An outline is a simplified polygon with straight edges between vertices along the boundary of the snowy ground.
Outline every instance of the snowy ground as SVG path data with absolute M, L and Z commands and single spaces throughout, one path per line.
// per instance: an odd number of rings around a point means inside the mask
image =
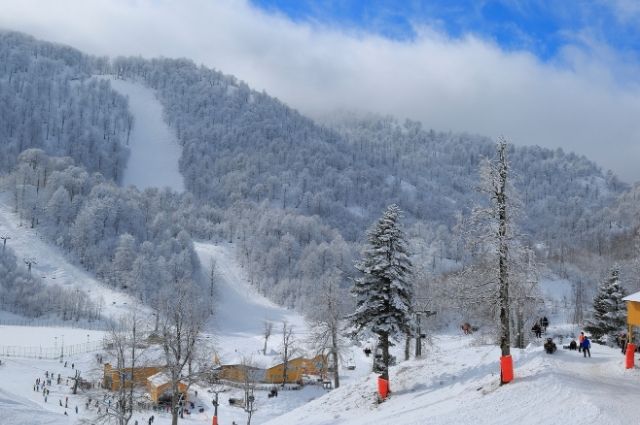
M 303 347 L 307 329 L 301 316 L 278 306 L 256 293 L 245 279 L 243 271 L 236 263 L 232 245 L 217 246 L 212 244 L 196 243 L 196 249 L 205 268 L 213 256 L 218 266 L 217 303 L 219 307 L 215 318 L 209 321 L 203 339 L 212 339 L 215 343 L 216 351 L 222 363 L 228 364 L 238 362 L 244 357 L 249 357 L 259 366 L 270 366 L 280 361 L 279 353 L 281 334 L 280 327 L 283 320 L 294 327 L 299 347 Z M 50 399 L 45 403 L 41 393 L 33 391 L 33 381 L 46 370 L 65 376 L 71 374 L 69 367 L 64 368 L 64 364 L 53 360 L 26 359 L 13 357 L 0 357 L 0 415 L 7 420 L 0 423 L 15 425 L 39 423 L 48 424 L 74 424 L 83 419 L 90 419 L 96 415 L 96 408 L 85 409 L 86 397 L 102 397 L 105 392 L 101 390 L 76 396 L 71 395 L 66 383 L 52 386 Z M 59 346 L 63 333 L 66 344 L 87 342 L 87 334 L 93 342 L 101 337 L 101 332 L 89 332 L 79 329 L 0 326 L 0 341 L 12 340 L 23 345 Z M 256 391 L 256 411 L 252 423 L 259 424 L 275 418 L 325 394 L 328 391 L 313 385 L 297 391 L 280 391 L 278 398 L 268 398 L 266 391 Z M 221 424 L 246 423 L 246 414 L 242 409 L 228 405 L 229 397 L 242 397 L 240 389 L 230 388 L 220 394 L 220 406 L 218 416 Z M 211 401 L 213 396 L 203 387 L 195 386 L 189 397 L 205 410 L 185 418 L 181 423 L 210 424 L 213 411 Z M 66 358 L 69 366 L 72 362 L 83 372 L 83 376 L 97 382 L 101 375 L 101 370 L 95 359 L 95 353 L 88 353 Z M 170 424 L 170 417 L 166 412 L 137 412 L 133 419 L 145 424 L 150 415 L 154 413 L 158 425 Z M 274 331 L 269 341 L 267 356 L 260 353 L 264 342 L 262 336 L 263 320 L 274 322 Z M 345 371 L 344 382 L 351 382 L 368 373 L 369 363 L 359 363 L 355 371 Z M 59 403 L 68 396 L 70 407 L 66 409 Z M 75 405 L 79 405 L 79 414 L 75 414 Z M 63 415 L 66 410 L 69 416 Z
M 134 125 L 129 141 L 130 155 L 123 176 L 123 186 L 133 185 L 142 190 L 152 187 L 168 187 L 173 190 L 180 192 L 184 190 L 183 178 L 179 171 L 178 162 L 181 155 L 181 149 L 172 130 L 168 127 L 163 118 L 163 110 L 152 89 L 145 87 L 141 84 L 129 81 L 110 78 L 112 87 L 119 93 L 129 98 L 129 108 L 134 117 Z
M 558 424 L 577 421 L 583 424 L 627 424 L 640 416 L 640 404 L 636 401 L 640 386 L 640 369 L 628 370 L 623 369 L 623 355 L 616 349 L 594 345 L 591 358 L 561 349 L 553 355 L 544 354 L 539 341 L 523 350 L 513 350 L 516 378 L 511 384 L 500 387 L 498 365 L 499 349 L 471 336 L 449 334 L 435 336 L 423 359 L 403 362 L 391 369 L 391 398 L 381 405 L 375 403 L 376 376 L 370 373 L 370 361 L 358 347 L 347 351 L 348 361 L 357 367 L 355 371 L 342 371 L 342 387 L 331 391 L 311 386 L 299 391 L 281 391 L 278 398 L 268 398 L 265 391 L 256 392 L 256 413 L 251 423 L 269 425 L 298 424 L 313 425 L 368 424 L 377 423 L 405 425 L 474 423 L 480 425 L 517 423 L 521 425 Z M 301 317 L 266 300 L 251 288 L 234 258 L 233 246 L 196 243 L 196 249 L 205 268 L 212 256 L 218 264 L 217 298 L 219 307 L 216 318 L 208 323 L 205 338 L 211 338 L 223 363 L 232 363 L 244 356 L 251 356 L 256 363 L 267 366 L 278 361 L 279 339 L 278 325 L 283 319 L 293 325 L 302 346 L 307 329 Z M 74 373 L 69 367 L 72 362 L 86 378 L 96 381 L 101 377 L 101 367 L 96 361 L 94 352 L 67 358 L 67 369 L 60 361 L 3 357 L 0 372 L 0 423 L 9 425 L 36 424 L 67 425 L 96 417 L 96 407 L 85 408 L 86 398 L 104 397 L 103 389 L 72 396 L 65 377 Z M 56 328 L 0 327 L 0 341 L 19 341 L 25 344 L 57 344 L 63 332 L 66 344 L 100 338 L 100 333 Z M 212 395 L 203 387 L 193 387 L 191 397 L 205 411 L 180 419 L 181 424 L 210 424 L 213 411 L 211 405 Z M 220 395 L 219 419 L 221 424 L 246 423 L 246 415 L 241 409 L 228 405 L 228 398 L 242 395 L 238 389 L 230 389 Z M 45 369 L 64 378 L 60 385 L 54 384 L 46 404 L 41 393 L 33 390 L 34 379 L 43 376 Z M 154 413 L 157 425 L 168 425 L 171 419 L 167 413 L 140 411 L 133 416 L 141 425 Z M 262 333 L 263 319 L 276 323 L 266 356 L 259 353 L 263 345 Z M 574 334 L 578 329 L 560 322 L 553 315 L 549 335 Z M 64 408 L 65 397 L 69 397 L 68 408 Z
M 561 349 L 553 355 L 544 354 L 541 346 L 534 345 L 514 353 L 516 379 L 503 387 L 498 385 L 499 377 L 498 363 L 499 349 L 493 346 L 475 346 L 472 337 L 444 335 L 434 339 L 434 345 L 424 360 L 402 363 L 391 370 L 391 388 L 393 392 L 389 400 L 379 405 L 374 402 L 375 377 L 371 375 L 358 382 L 344 386 L 317 400 L 267 423 L 269 425 L 292 424 L 319 425 L 400 424 L 407 425 L 472 423 L 476 425 L 512 424 L 527 425 L 572 423 L 610 425 L 635 423 L 640 415 L 638 396 L 640 389 L 640 370 L 623 370 L 623 356 L 618 349 L 594 345 L 591 358 L 583 358 L 582 354 Z

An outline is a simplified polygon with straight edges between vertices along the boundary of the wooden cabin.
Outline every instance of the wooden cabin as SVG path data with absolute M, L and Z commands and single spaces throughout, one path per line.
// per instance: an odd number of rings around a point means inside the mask
M 160 372 L 148 377 L 146 380 L 147 391 L 153 403 L 157 404 L 171 399 L 171 380 L 169 375 L 164 372 Z M 180 381 L 178 384 L 178 390 L 182 396 L 183 401 L 188 401 L 188 395 L 187 391 L 188 387 L 186 383 Z
M 144 367 L 126 368 L 120 369 L 112 367 L 110 363 L 104 363 L 104 372 L 103 387 L 112 391 L 115 391 L 119 389 L 121 385 L 120 383 L 122 378 L 124 378 L 124 385 L 128 386 L 132 384 L 135 386 L 145 386 L 147 382 L 147 378 L 158 373 L 164 369 L 158 366 Z
M 299 357 L 289 360 L 287 370 L 287 376 L 286 383 L 301 383 L 303 379 L 303 375 L 317 375 L 324 378 L 327 374 L 328 364 L 327 356 L 322 355 L 318 355 L 315 357 L 310 359 L 302 357 Z M 266 370 L 265 377 L 265 381 L 269 383 L 282 383 L 283 381 L 284 364 L 280 363 Z
M 244 382 L 247 377 L 247 373 L 249 373 L 249 379 L 254 382 L 264 382 L 265 370 L 260 368 L 239 364 L 235 364 L 233 365 L 221 365 L 214 369 L 218 379 L 221 379 L 236 382 Z

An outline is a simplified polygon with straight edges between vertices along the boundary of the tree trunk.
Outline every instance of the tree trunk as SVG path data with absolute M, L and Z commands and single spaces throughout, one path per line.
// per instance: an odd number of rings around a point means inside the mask
M 338 353 L 338 341 L 337 328 L 333 326 L 332 331 L 332 349 L 331 351 L 334 368 L 334 388 L 339 388 L 340 384 L 339 379 L 339 366 L 338 362 L 339 358 Z
M 382 379 L 389 380 L 389 372 L 388 372 L 390 360 L 389 353 L 389 334 L 385 332 L 380 334 L 380 344 L 382 352 L 384 369 L 381 374 Z
M 499 224 L 498 234 L 499 254 L 499 281 L 500 331 L 500 344 L 502 356 L 510 355 L 510 339 L 509 316 L 509 292 L 508 269 L 507 225 L 506 186 L 507 176 L 506 151 L 506 143 L 501 143 L 499 147 L 499 187 L 496 196 Z
M 405 361 L 409 360 L 410 356 L 410 348 L 411 336 L 408 334 L 407 333 L 405 340 L 405 345 L 404 356 Z

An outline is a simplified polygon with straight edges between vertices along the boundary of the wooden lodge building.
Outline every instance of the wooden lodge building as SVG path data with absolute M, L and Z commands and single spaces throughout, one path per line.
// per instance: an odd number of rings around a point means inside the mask
M 118 390 L 121 386 L 120 382 L 124 378 L 124 385 L 128 386 L 132 384 L 135 386 L 146 386 L 147 378 L 161 372 L 164 368 L 157 366 L 145 367 L 125 368 L 121 369 L 115 368 L 109 363 L 104 363 L 104 370 L 103 387 L 112 391 Z
M 240 383 L 244 382 L 247 378 L 247 373 L 250 373 L 249 379 L 253 382 L 271 384 L 281 384 L 283 380 L 284 363 L 279 363 L 267 369 L 263 369 L 255 367 L 240 364 L 226 365 L 221 365 L 217 367 L 216 372 L 219 379 Z M 302 383 L 304 375 L 311 375 L 318 376 L 324 379 L 328 373 L 328 360 L 327 356 L 319 355 L 311 359 L 302 357 L 293 358 L 288 361 L 287 372 L 287 378 L 285 383 L 290 384 Z

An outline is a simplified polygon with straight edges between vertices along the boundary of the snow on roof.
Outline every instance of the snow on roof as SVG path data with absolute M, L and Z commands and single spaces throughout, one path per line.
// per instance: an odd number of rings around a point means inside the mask
M 636 302 L 640 302 L 640 292 L 637 292 L 623 298 L 623 301 L 629 301 Z
M 167 383 L 171 382 L 171 378 L 164 372 L 159 372 L 147 378 L 148 383 L 149 382 L 156 387 L 158 387 Z

